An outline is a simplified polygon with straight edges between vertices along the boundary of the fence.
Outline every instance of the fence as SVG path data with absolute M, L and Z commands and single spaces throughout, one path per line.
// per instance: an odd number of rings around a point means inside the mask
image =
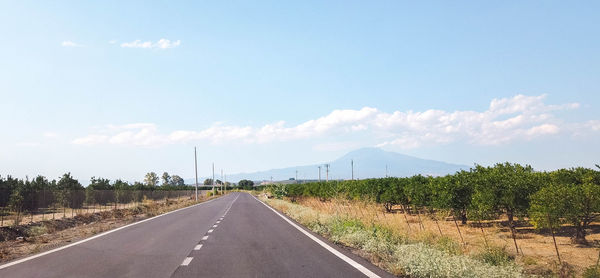
M 0 227 L 4 226 L 24 224 L 50 219 L 54 219 L 72 217 L 79 214 L 96 212 L 117 209 L 122 209 L 134 207 L 145 200 L 151 200 L 157 202 L 162 202 L 173 199 L 179 200 L 195 198 L 195 190 L 52 190 L 30 191 L 19 192 L 4 190 L 0 190 Z M 205 196 L 205 191 L 199 191 L 199 196 Z

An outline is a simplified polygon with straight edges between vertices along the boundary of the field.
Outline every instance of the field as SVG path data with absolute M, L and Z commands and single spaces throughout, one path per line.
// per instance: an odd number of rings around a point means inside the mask
M 541 233 L 530 227 L 524 226 L 518 228 L 517 240 L 519 248 L 519 255 L 516 252 L 510 231 L 506 226 L 506 221 L 486 221 L 476 224 L 470 224 L 465 225 L 453 222 L 452 217 L 444 217 L 440 216 L 437 222 L 429 215 L 421 215 L 401 213 L 399 208 L 390 213 L 373 203 L 335 199 L 324 202 L 316 198 L 303 198 L 297 200 L 293 203 L 289 201 L 266 199 L 269 204 L 286 213 L 301 223 L 314 228 L 316 219 L 322 219 L 328 217 L 360 221 L 364 227 L 379 227 L 390 232 L 406 244 L 421 243 L 452 254 L 485 261 L 490 260 L 492 265 L 514 263 L 517 268 L 521 268 L 523 274 L 528 275 L 552 276 L 559 275 L 562 270 L 566 274 L 582 275 L 585 269 L 596 264 L 599 254 L 598 249 L 591 246 L 573 244 L 569 236 L 570 227 L 566 227 L 557 233 L 556 240 L 563 264 L 561 268 L 558 262 L 552 236 L 547 233 Z M 385 269 L 386 262 L 382 262 L 381 254 L 367 254 L 366 256 Z M 296 211 L 303 210 L 293 206 L 300 206 L 308 209 L 315 215 L 300 214 Z M 597 244 L 600 240 L 600 233 L 593 233 L 588 237 Z M 498 258 L 484 258 L 492 255 L 504 257 L 506 261 L 494 261 Z M 386 268 L 395 274 L 403 274 L 403 270 Z M 323 234 L 331 238 L 331 234 Z M 355 248 L 352 244 L 345 244 Z
M 565 277 L 584 274 L 588 277 L 597 277 L 600 258 L 600 172 L 592 169 L 579 168 L 561 169 L 551 172 L 536 172 L 529 166 L 506 163 L 487 167 L 477 166 L 473 169 L 441 177 L 423 176 L 419 175 L 402 178 L 389 178 L 272 185 L 267 189 L 271 196 L 311 210 L 318 214 L 359 221 L 362 227 L 381 228 L 399 238 L 396 242 L 423 243 L 429 246 L 446 248 L 453 245 L 449 253 L 493 262 L 499 257 L 521 268 L 524 274 Z

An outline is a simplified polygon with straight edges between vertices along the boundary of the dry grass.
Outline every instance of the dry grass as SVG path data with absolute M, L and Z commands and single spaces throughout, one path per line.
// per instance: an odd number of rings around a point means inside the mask
M 406 234 L 397 231 L 383 225 L 385 215 L 379 215 L 363 203 L 357 204 L 354 211 L 350 210 L 351 204 L 331 202 L 323 203 L 316 200 L 303 200 L 301 204 L 275 199 L 264 199 L 272 206 L 278 209 L 305 226 L 337 243 L 352 247 L 354 252 L 366 258 L 376 265 L 396 275 L 414 277 L 524 277 L 523 271 L 513 262 L 505 258 L 509 256 L 499 248 L 497 252 L 488 252 L 482 255 L 482 259 L 465 255 L 459 245 L 450 238 L 443 236 L 436 237 L 434 234 L 426 232 L 419 233 L 419 240 L 409 238 Z M 344 204 L 349 209 L 344 209 Z
M 439 242 L 446 241 L 446 245 L 452 245 L 456 252 L 475 257 L 486 252 L 491 248 L 498 248 L 502 249 L 529 273 L 543 276 L 557 274 L 559 270 L 556 253 L 552 239 L 549 234 L 538 232 L 527 226 L 518 228 L 517 239 L 520 254 L 517 254 L 511 234 L 509 229 L 499 221 L 493 221 L 463 225 L 459 222 L 455 223 L 452 218 L 445 215 L 404 214 L 399 209 L 391 213 L 386 213 L 382 206 L 373 203 L 335 199 L 327 202 L 322 202 L 315 198 L 305 198 L 297 201 L 298 204 L 314 209 L 326 215 L 340 215 L 360 220 L 364 225 L 373 225 L 385 227 L 397 234 L 402 235 L 411 241 L 422 242 L 440 249 L 449 249 Z M 597 247 L 572 244 L 568 233 L 559 233 L 556 238 L 562 261 L 567 263 L 576 275 L 580 275 L 589 267 L 596 264 L 600 254 Z M 600 234 L 596 233 L 587 236 L 588 240 L 597 246 L 600 241 Z

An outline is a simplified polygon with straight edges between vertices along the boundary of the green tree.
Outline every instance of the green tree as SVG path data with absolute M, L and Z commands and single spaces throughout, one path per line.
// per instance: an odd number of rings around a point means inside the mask
M 86 204 L 96 204 L 105 205 L 109 202 L 114 201 L 114 190 L 113 192 L 114 187 L 110 184 L 110 180 L 108 179 L 92 177 L 90 183 L 87 187 L 85 191 L 86 197 Z
M 586 244 L 586 231 L 589 227 L 590 223 L 596 220 L 600 211 L 600 184 L 597 183 L 595 170 L 587 172 L 580 169 L 570 169 L 571 173 L 567 173 L 564 169 L 550 174 L 554 176 L 550 185 L 543 188 L 533 195 L 531 207 L 529 211 L 531 221 L 535 227 L 540 228 L 553 227 L 558 228 L 561 223 L 569 223 L 575 227 L 575 233 L 572 238 L 574 243 Z M 566 183 L 570 181 L 580 182 L 582 183 Z M 572 177 L 567 179 L 563 177 Z
M 156 173 L 154 172 L 150 172 L 145 175 L 144 182 L 147 186 L 154 187 L 158 185 L 159 179 Z
M 81 208 L 85 199 L 84 187 L 75 179 L 71 175 L 70 173 L 65 173 L 57 183 L 56 187 L 57 187 L 59 197 L 58 199 L 63 206 L 73 208 Z
M 449 175 L 432 179 L 432 185 L 434 194 L 433 205 L 438 208 L 451 210 L 455 217 L 461 220 L 462 224 L 467 224 L 467 212 L 471 206 L 471 201 L 474 189 L 473 186 L 472 173 L 463 170 L 453 175 Z
M 173 175 L 171 178 L 171 184 L 175 186 L 184 186 L 185 184 L 184 179 L 177 175 Z
M 21 213 L 23 209 L 24 198 L 23 197 L 20 189 L 15 189 L 10 196 L 8 204 L 9 208 L 17 213 L 15 220 L 13 223 L 15 226 L 19 224 L 21 219 Z
M 525 216 L 529 207 L 531 195 L 537 191 L 539 187 L 539 182 L 530 165 L 524 166 L 517 164 L 503 163 L 505 164 L 497 164 L 493 167 L 485 167 L 477 165 L 474 171 L 475 173 L 474 179 L 475 189 L 473 196 L 473 213 L 480 219 L 487 219 L 495 217 L 502 212 L 506 213 L 510 227 L 514 229 L 514 216 Z
M 208 178 L 204 180 L 203 184 L 206 185 L 211 185 L 213 184 L 213 180 L 210 178 Z
M 172 179 L 170 175 L 166 172 L 164 172 L 161 177 L 163 187 L 164 186 L 172 185 L 171 184 L 171 179 Z
M 128 183 L 118 179 L 113 184 L 115 196 L 115 201 L 118 203 L 128 203 L 132 201 L 133 199 L 133 195 L 130 189 L 131 186 Z
M 10 209 L 17 212 L 21 212 L 23 208 L 23 205 L 24 199 L 21 193 L 21 189 L 16 189 L 18 190 L 14 190 L 10 196 L 8 205 Z
M 239 186 L 246 190 L 252 190 L 254 186 L 254 182 L 250 180 L 242 179 L 244 180 L 240 180 L 238 183 Z

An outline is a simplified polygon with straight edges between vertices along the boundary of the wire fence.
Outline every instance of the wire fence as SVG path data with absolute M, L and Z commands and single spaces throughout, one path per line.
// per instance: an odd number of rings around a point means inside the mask
M 0 227 L 25 224 L 52 219 L 57 219 L 73 217 L 81 214 L 130 208 L 134 207 L 147 200 L 151 200 L 155 202 L 165 202 L 169 200 L 182 200 L 195 198 L 195 190 L 45 190 L 20 192 L 16 195 L 14 191 L 0 190 Z M 199 190 L 199 196 L 205 196 L 207 190 Z

